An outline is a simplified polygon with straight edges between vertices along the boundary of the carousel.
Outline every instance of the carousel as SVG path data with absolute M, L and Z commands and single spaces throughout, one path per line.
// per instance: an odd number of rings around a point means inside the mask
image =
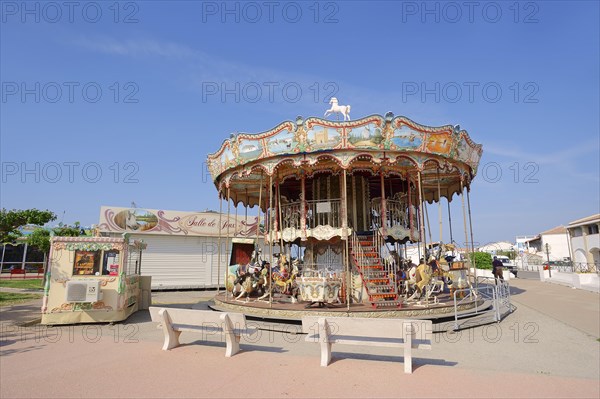
M 229 259 L 220 259 L 223 290 L 214 299 L 216 309 L 241 312 L 259 317 L 300 319 L 304 314 L 367 317 L 447 317 L 453 314 L 457 298 L 461 298 L 460 308 L 474 307 L 479 300 L 476 295 L 465 295 L 475 280 L 470 272 L 468 257 L 459 258 L 456 240 L 473 243 L 468 195 L 482 152 L 482 146 L 473 142 L 467 133 L 458 126 L 429 127 L 390 113 L 350 121 L 348 108 L 335 104 L 331 111 L 339 111 L 344 121 L 334 121 L 314 117 L 284 122 L 272 129 L 258 134 L 232 134 L 215 153 L 208 155 L 208 166 L 219 195 L 221 214 L 231 212 L 258 213 L 259 227 L 254 238 L 239 242 L 228 234 L 220 239 L 229 250 Z M 452 237 L 452 219 L 449 202 L 459 198 L 462 203 L 462 220 L 466 237 Z M 447 205 L 450 236 L 444 244 L 441 218 L 443 205 Z M 427 204 L 432 208 L 438 207 L 438 220 L 431 222 Z M 432 242 L 431 231 L 439 221 L 438 241 Z M 418 255 L 409 256 L 409 249 Z

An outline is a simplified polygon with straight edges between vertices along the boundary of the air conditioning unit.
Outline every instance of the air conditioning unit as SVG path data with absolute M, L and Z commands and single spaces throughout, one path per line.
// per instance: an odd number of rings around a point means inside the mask
M 66 302 L 96 302 L 100 300 L 101 291 L 100 286 L 101 281 L 95 280 L 88 281 L 68 281 L 66 289 Z

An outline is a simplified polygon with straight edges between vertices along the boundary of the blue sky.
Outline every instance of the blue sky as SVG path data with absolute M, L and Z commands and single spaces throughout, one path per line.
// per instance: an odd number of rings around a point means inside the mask
M 599 2 L 479 2 L 471 10 L 461 2 L 236 2 L 153 1 L 111 2 L 76 2 L 72 9 L 60 2 L 3 2 L 0 45 L 2 94 L 0 115 L 2 176 L 1 206 L 8 208 L 40 208 L 53 210 L 66 223 L 96 224 L 101 205 L 129 206 L 133 200 L 139 207 L 181 210 L 218 209 L 217 193 L 204 167 L 207 153 L 215 151 L 231 132 L 260 132 L 298 116 L 322 116 L 332 93 L 344 104 L 352 104 L 352 118 L 390 111 L 427 125 L 460 124 L 485 151 L 470 194 L 475 242 L 513 241 L 515 235 L 533 234 L 600 211 Z M 463 237 L 460 201 L 452 202 L 454 236 Z M 431 223 L 437 227 L 437 208 L 430 208 Z

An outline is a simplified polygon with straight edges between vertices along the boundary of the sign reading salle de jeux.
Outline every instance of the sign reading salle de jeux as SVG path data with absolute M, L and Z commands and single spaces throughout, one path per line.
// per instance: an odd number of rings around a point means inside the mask
M 215 212 L 190 212 L 133 208 L 126 208 L 102 206 L 101 208 L 98 228 L 100 232 L 115 233 L 134 233 L 193 236 L 221 236 L 255 237 L 257 232 L 258 218 L 254 216 L 240 216 L 236 217 L 232 215 L 228 217 Z

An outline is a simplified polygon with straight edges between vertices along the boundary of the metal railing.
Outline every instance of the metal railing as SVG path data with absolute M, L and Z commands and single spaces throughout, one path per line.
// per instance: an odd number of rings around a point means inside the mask
M 330 226 L 336 228 L 342 227 L 341 214 L 341 199 L 332 199 L 325 201 L 320 200 L 300 201 L 287 204 L 281 206 L 282 221 L 281 228 L 284 229 L 286 228 L 301 229 L 302 207 L 305 206 L 305 216 L 306 228 L 311 229 L 320 226 Z
M 382 223 L 382 221 L 381 198 L 375 198 L 371 200 L 370 212 L 371 216 L 371 225 L 376 229 L 382 226 L 383 222 L 389 228 L 400 225 L 401 226 L 408 229 L 410 225 L 407 205 L 402 201 L 386 199 L 386 215 Z
M 389 227 L 392 227 L 398 225 L 408 228 L 409 223 L 408 222 L 407 207 L 405 203 L 401 201 L 393 200 L 386 200 L 386 207 L 388 215 L 387 214 L 388 218 L 387 222 Z
M 510 299 L 510 287 L 508 282 L 487 277 L 477 277 L 477 288 L 471 287 L 454 291 L 454 317 L 455 321 L 454 326 L 455 331 L 459 329 L 459 319 L 485 315 L 490 315 L 493 321 L 498 322 L 502 320 L 506 315 L 512 311 L 512 307 Z M 461 311 L 459 314 L 459 306 L 475 301 L 475 306 L 469 311 Z M 491 301 L 491 307 L 484 302 Z M 480 300 L 485 301 L 480 305 Z M 460 300 L 458 296 L 464 296 Z
M 307 219 L 307 228 L 314 228 L 318 226 L 329 226 L 337 228 L 342 227 L 341 212 L 341 199 L 332 199 L 326 201 L 314 200 L 306 201 L 307 207 L 307 211 L 306 215 Z
M 364 266 L 368 264 L 366 256 L 364 252 L 361 244 L 355 231 L 352 231 L 351 239 L 351 243 L 352 251 L 356 260 L 356 267 L 360 267 Z
M 301 217 L 302 201 L 286 204 L 281 206 L 282 220 L 282 229 L 288 228 L 299 229 L 301 228 Z
M 552 271 L 563 272 L 570 273 L 568 272 L 581 273 L 600 273 L 600 264 L 597 262 L 563 262 L 555 264 L 551 263 L 549 266 Z M 544 270 L 547 270 L 547 263 L 538 266 L 538 268 L 544 268 Z
M 573 271 L 577 273 L 600 273 L 600 263 L 596 262 L 591 263 L 585 262 L 575 262 L 573 265 Z
M 395 259 L 391 253 L 380 230 L 374 231 L 373 240 L 374 250 L 379 254 L 382 264 L 384 270 L 388 276 L 394 276 L 394 282 L 397 271 L 397 267 Z

